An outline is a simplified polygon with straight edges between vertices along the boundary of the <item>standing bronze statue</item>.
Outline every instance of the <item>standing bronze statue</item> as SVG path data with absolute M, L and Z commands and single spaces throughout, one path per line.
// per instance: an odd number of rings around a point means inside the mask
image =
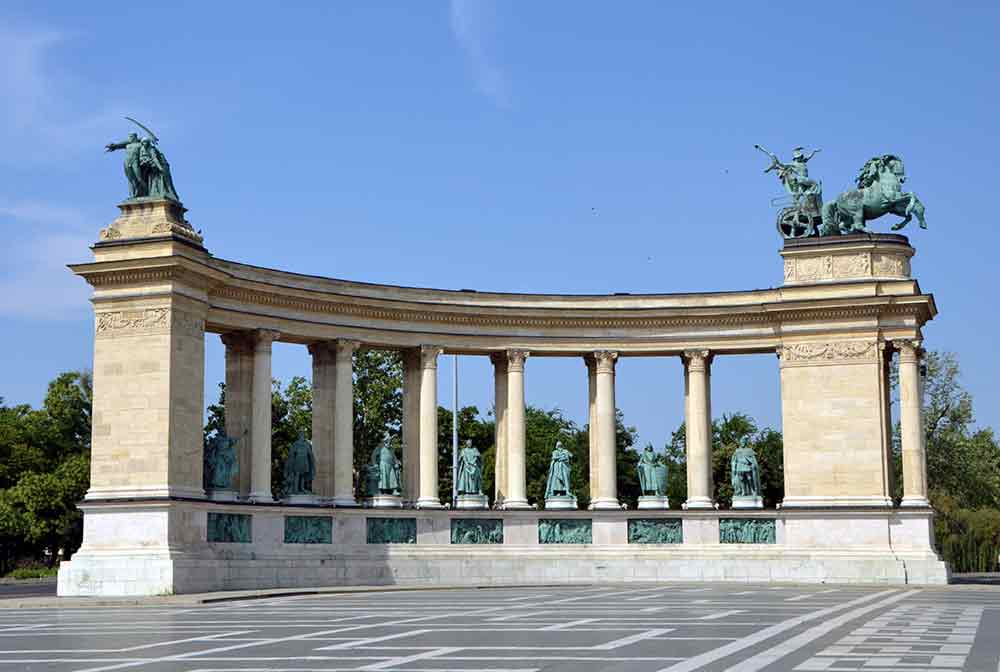
M 129 133 L 124 140 L 108 143 L 105 148 L 108 153 L 121 149 L 125 151 L 124 170 L 129 186 L 129 199 L 153 198 L 162 198 L 181 203 L 174 186 L 169 164 L 165 156 L 158 146 L 159 139 L 150 129 L 130 117 L 124 117 L 147 132 L 149 136 L 141 138 L 134 132 Z

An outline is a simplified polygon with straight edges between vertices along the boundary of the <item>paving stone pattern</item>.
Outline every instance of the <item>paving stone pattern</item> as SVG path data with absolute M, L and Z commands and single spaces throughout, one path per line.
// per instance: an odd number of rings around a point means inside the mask
M 294 671 L 482 672 L 557 671 L 723 671 L 856 670 L 865 672 L 997 670 L 1000 647 L 1000 589 L 967 586 L 938 589 L 752 585 L 630 584 L 624 585 L 379 592 L 288 597 L 177 607 L 0 609 L 0 670 L 50 670 L 88 672 L 135 669 L 157 672 Z

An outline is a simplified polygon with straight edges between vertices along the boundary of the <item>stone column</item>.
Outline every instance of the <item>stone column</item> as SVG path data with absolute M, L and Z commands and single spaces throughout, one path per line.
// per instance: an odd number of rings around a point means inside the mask
M 494 367 L 495 443 L 495 493 L 494 502 L 503 504 L 508 495 L 508 416 L 507 412 L 508 392 L 508 365 L 506 353 L 491 353 L 490 358 Z
M 926 440 L 922 412 L 922 389 L 920 373 L 920 362 L 923 352 L 920 346 L 920 341 L 903 340 L 893 342 L 899 353 L 900 414 L 903 492 L 901 506 L 926 507 L 930 505 L 927 496 L 926 453 L 925 446 Z
M 335 400 L 334 417 L 333 502 L 334 506 L 349 507 L 357 506 L 354 490 L 354 455 L 353 432 L 354 428 L 353 361 L 354 353 L 360 345 L 358 341 L 339 339 L 335 343 Z
M 608 351 L 599 351 L 594 353 L 595 369 L 596 413 L 598 424 L 596 452 L 598 456 L 598 481 L 597 498 L 591 502 L 591 509 L 619 509 L 620 505 L 617 496 L 616 453 L 615 363 L 618 353 Z
M 252 468 L 252 419 L 253 397 L 254 341 L 247 333 L 231 332 L 219 336 L 225 347 L 225 432 L 227 436 L 238 439 L 236 446 L 239 463 L 236 488 L 242 497 L 249 496 Z
M 272 437 L 271 414 L 272 386 L 272 343 L 279 338 L 279 332 L 268 330 L 258 330 L 255 334 L 253 358 L 253 404 L 251 428 L 252 443 L 251 478 L 249 498 L 256 502 L 268 502 L 273 501 L 271 489 Z
M 403 401 L 402 435 L 403 449 L 402 461 L 403 465 L 403 493 L 404 505 L 414 505 L 419 497 L 420 451 L 420 407 L 421 361 L 420 350 L 410 349 L 403 352 L 403 387 L 402 391 Z
M 508 495 L 503 505 L 507 509 L 517 509 L 530 508 L 526 495 L 526 437 L 524 381 L 524 363 L 530 353 L 522 350 L 509 350 L 507 354 L 507 473 Z
M 437 364 L 438 356 L 443 352 L 441 348 L 430 346 L 421 346 L 420 355 L 421 360 L 419 453 L 419 489 L 418 498 L 415 504 L 416 508 L 442 508 L 438 491 L 438 471 Z
M 595 502 L 599 496 L 599 469 L 600 457 L 597 450 L 599 429 L 599 422 L 596 403 L 597 395 L 596 363 L 593 354 L 583 356 L 588 374 L 588 436 L 589 458 L 589 485 L 590 501 Z
M 313 492 L 322 499 L 328 500 L 334 497 L 335 442 L 334 429 L 334 420 L 336 401 L 336 350 L 332 343 L 320 342 L 307 346 L 312 357 L 312 388 L 313 392 L 312 407 L 312 442 L 314 455 L 316 462 L 316 475 Z
M 711 362 L 711 356 L 708 350 L 693 350 L 684 353 L 685 373 L 687 468 L 688 497 L 685 505 L 686 509 L 714 508 L 713 495 L 711 449 L 712 433 L 710 411 L 710 385 L 709 370 Z

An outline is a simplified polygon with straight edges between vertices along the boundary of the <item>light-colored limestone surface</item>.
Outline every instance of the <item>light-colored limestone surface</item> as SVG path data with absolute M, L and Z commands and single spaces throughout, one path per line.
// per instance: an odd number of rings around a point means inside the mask
M 788 242 L 784 249 L 784 284 L 781 288 L 727 293 L 588 296 L 508 294 L 395 287 L 307 276 L 226 261 L 209 255 L 177 209 L 147 203 L 121 206 L 124 214 L 102 234 L 91 262 L 70 267 L 94 286 L 95 323 L 93 481 L 85 503 L 84 544 L 60 570 L 60 595 L 128 595 L 323 584 L 452 583 L 624 580 L 752 580 L 941 583 L 948 571 L 933 549 L 932 511 L 926 506 L 926 465 L 920 433 L 919 346 L 922 326 L 937 313 L 933 300 L 910 276 L 912 249 L 901 236 L 861 236 Z M 270 503 L 270 348 L 274 340 L 310 347 L 313 354 L 318 507 L 205 501 L 201 485 L 205 332 L 222 334 L 226 345 L 227 433 L 241 437 L 239 493 Z M 785 502 L 776 510 L 717 511 L 713 503 L 711 427 L 711 363 L 728 354 L 779 355 L 784 442 Z M 688 457 L 688 510 L 618 510 L 614 453 L 615 361 L 637 355 L 683 358 Z M 590 405 L 592 511 L 535 511 L 525 491 L 525 393 L 533 357 L 583 356 L 588 364 L 587 383 L 581 371 L 579 389 Z M 498 511 L 445 510 L 437 498 L 437 358 L 442 352 L 492 357 L 495 370 Z M 421 509 L 356 509 L 353 469 L 351 354 L 359 348 L 399 349 L 404 355 L 403 504 Z M 893 353 L 900 352 L 905 507 L 894 508 L 890 496 L 888 368 Z M 773 519 L 776 544 L 720 544 L 720 520 L 732 517 Z M 681 518 L 682 544 L 629 544 L 629 518 Z M 450 526 L 454 517 L 502 519 L 503 544 L 451 544 Z M 333 525 L 333 544 L 284 543 L 284 516 L 329 516 Z M 590 520 L 592 544 L 539 543 L 540 519 L 568 517 Z M 369 526 L 379 517 L 415 518 L 417 543 L 367 544 Z M 251 540 L 244 542 L 208 542 L 208 513 L 250 515 Z

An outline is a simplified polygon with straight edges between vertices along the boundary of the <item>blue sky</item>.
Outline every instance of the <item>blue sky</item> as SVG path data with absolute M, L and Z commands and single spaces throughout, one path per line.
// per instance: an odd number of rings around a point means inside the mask
M 926 204 L 929 231 L 907 230 L 918 252 L 913 267 L 924 291 L 934 293 L 941 315 L 925 329 L 926 347 L 957 351 L 980 423 L 1000 426 L 1000 361 L 996 354 L 999 226 L 996 221 L 1000 7 L 997 3 L 711 3 L 709 12 L 689 3 L 473 2 L 317 3 L 63 3 L 5 1 L 0 11 L 0 224 L 5 242 L 0 270 L 0 394 L 10 402 L 40 402 L 48 379 L 91 362 L 92 328 L 87 286 L 63 267 L 90 258 L 87 247 L 113 218 L 126 189 L 119 156 L 104 155 L 102 146 L 129 131 L 125 113 L 144 121 L 159 133 L 191 221 L 215 256 L 306 273 L 406 285 L 530 292 L 676 292 L 747 289 L 780 285 L 781 267 L 770 199 L 781 191 L 754 142 L 786 155 L 797 144 L 824 149 L 809 166 L 829 196 L 847 187 L 859 167 L 872 155 L 893 151 L 905 158 L 910 186 Z M 619 365 L 618 400 L 628 422 L 659 447 L 682 418 L 682 373 L 677 359 L 628 359 Z M 714 367 L 713 411 L 748 411 L 766 425 L 780 426 L 777 360 L 769 356 L 721 358 Z M 584 420 L 587 385 L 582 361 L 535 359 L 527 368 L 527 401 Z M 490 369 L 486 358 L 462 358 L 462 404 L 493 405 Z M 310 375 L 306 349 L 279 344 L 275 356 L 276 376 Z M 213 387 L 223 375 L 221 345 L 209 336 L 206 385 Z M 450 403 L 450 362 L 442 361 L 442 403 Z

